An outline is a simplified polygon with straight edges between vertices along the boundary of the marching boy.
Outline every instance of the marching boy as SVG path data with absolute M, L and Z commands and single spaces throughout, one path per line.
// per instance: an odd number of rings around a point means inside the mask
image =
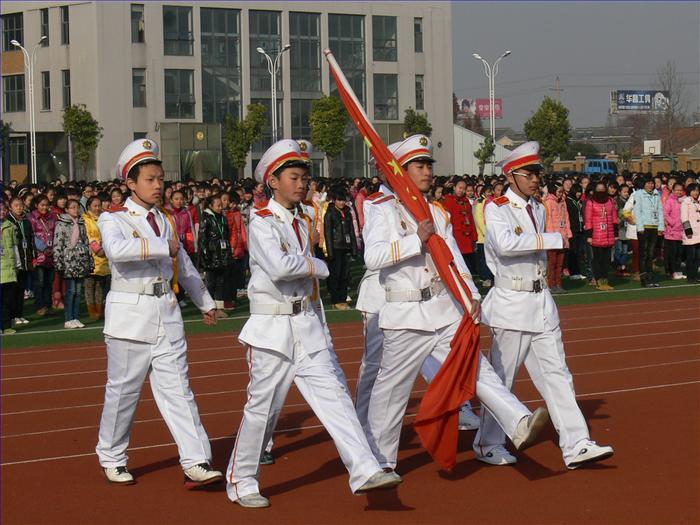
M 383 331 L 383 348 L 378 373 L 369 395 L 366 429 L 369 441 L 382 467 L 393 469 L 396 465 L 403 418 L 414 382 L 421 368 L 432 363 L 433 369 L 425 375 L 429 378 L 433 377 L 450 352 L 450 344 L 465 312 L 447 291 L 426 248 L 426 243 L 432 234 L 440 235 L 451 249 L 455 263 L 462 277 L 469 286 L 473 297 L 471 315 L 478 321 L 479 309 L 479 294 L 453 237 L 449 214 L 435 203 L 429 203 L 432 219 L 417 223 L 401 202 L 392 194 L 372 200 L 373 211 L 365 217 L 365 260 L 368 270 L 379 270 L 379 281 L 385 291 L 385 303 L 379 312 L 378 325 Z M 547 411 L 540 407 L 533 414 L 508 390 L 485 358 L 481 357 L 476 392 L 484 407 L 493 413 L 516 447 L 521 450 L 532 444 L 536 436 L 548 420 Z M 416 135 L 388 147 L 422 193 L 428 193 L 432 182 L 432 144 L 427 136 Z M 491 450 L 482 454 L 477 451 L 477 459 L 489 462 L 500 462 L 499 450 Z
M 247 401 L 227 471 L 227 493 L 229 498 L 243 507 L 268 507 L 270 501 L 259 493 L 259 459 L 272 434 L 290 387 L 294 383 L 331 436 L 350 475 L 350 490 L 357 492 L 396 486 L 402 479 L 392 471 L 384 472 L 372 453 L 357 417 L 344 379 L 337 369 L 338 365 L 324 321 L 313 306 L 314 280 L 328 278 L 327 264 L 311 255 L 307 221 L 298 214 L 298 205 L 306 196 L 310 166 L 296 141 L 286 139 L 273 144 L 262 157 L 255 171 L 256 180 L 270 188 L 273 196 L 265 208 L 251 213 L 249 228 L 250 279 L 248 289 L 251 316 L 240 333 L 239 341 L 246 346 L 250 378 Z
M 177 445 L 187 489 L 223 480 L 222 473 L 212 469 L 210 443 L 201 421 L 188 376 L 187 348 L 182 317 L 176 296 L 170 285 L 172 279 L 181 284 L 202 313 L 205 324 L 215 324 L 215 304 L 186 253 L 181 247 L 172 221 L 160 208 L 164 186 L 164 176 L 157 144 L 151 140 L 142 139 L 130 143 L 122 152 L 117 164 L 118 174 L 124 179 L 132 194 L 124 205 L 100 216 L 98 224 L 102 238 L 102 246 L 108 259 L 112 277 L 111 290 L 106 299 L 104 331 L 108 358 L 108 378 L 96 452 L 108 480 L 115 484 L 131 484 L 135 481 L 127 466 L 127 449 L 135 412 L 146 375 L 150 372 L 150 383 L 156 403 Z
M 571 469 L 613 456 L 613 447 L 599 445 L 590 439 L 588 428 L 576 400 L 572 377 L 566 363 L 557 307 L 547 286 L 547 250 L 562 248 L 564 240 L 560 232 L 544 233 L 545 209 L 533 197 L 539 190 L 539 173 L 542 169 L 538 142 L 531 141 L 518 147 L 499 163 L 510 184 L 508 191 L 486 208 L 487 233 L 485 246 L 487 263 L 494 275 L 494 285 L 483 303 L 482 320 L 493 332 L 491 363 L 508 388 L 512 388 L 520 366 L 524 363 L 533 382 L 545 400 L 559 437 L 559 443 L 566 466 Z M 477 453 L 503 449 L 505 437 L 491 414 L 482 412 L 482 422 L 474 444 Z M 515 464 L 516 458 L 506 453 L 501 464 Z

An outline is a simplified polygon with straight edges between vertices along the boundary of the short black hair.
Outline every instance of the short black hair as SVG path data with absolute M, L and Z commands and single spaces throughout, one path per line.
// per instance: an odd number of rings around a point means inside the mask
M 292 160 L 285 163 L 275 170 L 272 174 L 273 175 L 279 178 L 282 171 L 288 168 L 292 168 L 297 167 L 306 169 L 308 172 L 310 169 L 310 164 L 305 161 L 296 160 Z
M 134 181 L 138 181 L 138 176 L 141 170 L 140 168 L 147 165 L 152 164 L 157 164 L 162 167 L 162 161 L 154 159 L 149 159 L 149 160 L 139 163 L 133 166 L 129 171 L 127 175 L 127 179 L 130 179 Z

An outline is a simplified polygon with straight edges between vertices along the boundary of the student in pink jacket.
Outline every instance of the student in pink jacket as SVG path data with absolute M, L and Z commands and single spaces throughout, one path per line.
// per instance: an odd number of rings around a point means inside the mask
M 686 278 L 680 270 L 683 233 L 683 228 L 681 224 L 681 204 L 680 199 L 684 198 L 685 192 L 682 183 L 675 183 L 671 193 L 666 200 L 663 206 L 665 227 L 664 234 L 664 244 L 665 266 L 667 273 L 675 280 Z
M 569 240 L 572 236 L 569 216 L 565 199 L 563 186 L 558 183 L 550 183 L 547 187 L 548 193 L 544 200 L 544 204 L 546 212 L 546 217 L 545 232 L 560 232 L 564 240 L 563 249 L 552 250 L 548 250 L 548 271 L 547 276 L 548 284 L 551 293 L 566 293 L 562 286 L 562 274 L 567 251 L 569 246 Z
M 681 202 L 681 223 L 684 233 L 682 242 L 686 250 L 686 272 L 689 284 L 700 284 L 698 277 L 698 266 L 700 262 L 700 185 L 692 183 L 687 186 L 686 190 L 688 194 Z
M 586 201 L 584 216 L 584 227 L 587 237 L 587 241 L 592 247 L 593 255 L 592 268 L 597 284 L 597 289 L 603 291 L 615 289 L 608 284 L 608 274 L 610 269 L 611 249 L 617 239 L 618 217 L 615 202 L 609 196 L 605 182 L 600 181 L 596 183 L 592 198 Z

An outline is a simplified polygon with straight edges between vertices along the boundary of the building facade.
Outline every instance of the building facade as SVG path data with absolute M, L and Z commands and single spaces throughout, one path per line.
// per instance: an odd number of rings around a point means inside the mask
M 69 145 L 62 131 L 63 109 L 71 104 L 84 104 L 103 128 L 104 135 L 86 173 L 76 165 L 76 178 L 112 179 L 117 156 L 128 141 L 147 136 L 159 142 L 168 179 L 203 179 L 214 175 L 235 176 L 239 173 L 228 161 L 223 144 L 226 118 L 242 119 L 249 103 L 264 104 L 271 122 L 271 77 L 263 50 L 274 59 L 287 43 L 291 47 L 281 56 L 276 88 L 278 137 L 310 138 L 309 114 L 313 100 L 336 90 L 322 52 L 330 47 L 382 137 L 389 142 L 401 139 L 404 111 L 411 107 L 426 114 L 431 122 L 440 171 L 453 171 L 451 8 L 449 2 L 93 2 L 4 2 L 1 8 L 3 23 L 2 73 L 3 122 L 11 123 L 10 166 L 14 179 L 26 177 L 30 166 L 28 88 L 22 52 L 10 42 L 19 41 L 30 52 L 43 35 L 47 37 L 37 48 L 33 75 L 38 181 L 68 176 Z M 364 176 L 367 172 L 367 149 L 351 125 L 346 148 L 334 162 L 334 174 L 327 174 L 323 152 L 314 153 L 315 173 L 337 177 Z M 263 151 L 272 141 L 272 126 L 268 124 L 241 174 L 249 177 Z

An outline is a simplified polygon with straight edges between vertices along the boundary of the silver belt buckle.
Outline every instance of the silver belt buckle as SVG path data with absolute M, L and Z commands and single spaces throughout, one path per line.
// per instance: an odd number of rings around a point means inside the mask
M 539 293 L 543 290 L 540 279 L 535 281 L 533 281 L 533 290 L 535 293 Z
M 302 310 L 302 300 L 297 300 L 292 302 L 292 315 L 296 315 L 300 313 Z
M 421 301 L 427 301 L 431 299 L 432 295 L 431 288 L 427 287 L 420 290 L 421 296 Z
M 158 282 L 153 284 L 153 295 L 157 297 L 161 297 L 161 296 L 165 295 L 164 288 L 164 283 L 162 282 Z

